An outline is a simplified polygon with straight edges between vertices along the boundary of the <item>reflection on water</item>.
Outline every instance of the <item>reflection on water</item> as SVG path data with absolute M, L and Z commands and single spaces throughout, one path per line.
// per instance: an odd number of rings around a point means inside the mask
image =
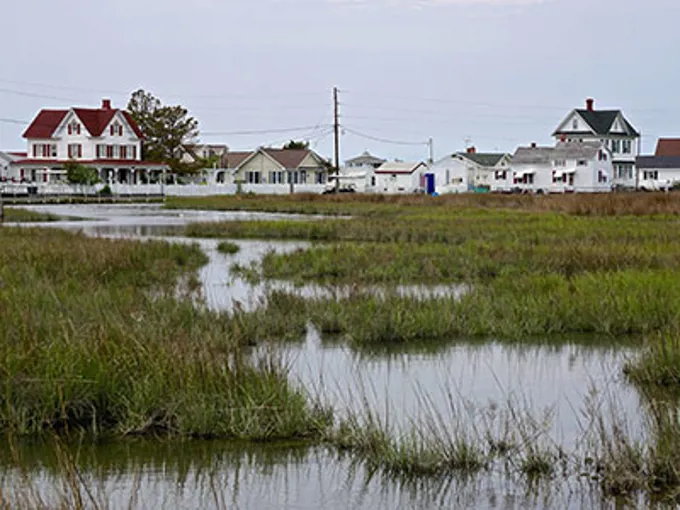
M 194 509 L 200 508 L 317 510 L 374 509 L 450 508 L 509 509 L 540 508 L 604 508 L 591 486 L 583 484 L 578 492 L 568 483 L 532 489 L 522 483 L 505 486 L 496 474 L 477 480 L 426 480 L 401 485 L 367 472 L 362 468 L 322 447 L 304 447 L 280 445 L 243 445 L 215 442 L 160 443 L 133 442 L 101 445 L 74 446 L 60 457 L 72 456 L 83 480 L 89 486 L 92 497 L 103 508 L 171 508 Z M 0 480 L 3 502 L 11 503 L 19 498 L 16 494 L 25 494 L 30 483 L 48 508 L 57 508 L 62 498 L 49 487 L 59 487 L 66 481 L 62 460 L 58 462 L 50 445 L 20 445 L 11 457 L 5 451 L 0 453 L 3 475 Z M 24 469 L 33 473 L 27 482 L 15 466 L 17 457 Z
M 568 449 L 574 448 L 584 432 L 582 411 L 585 397 L 598 397 L 602 403 L 623 411 L 632 433 L 639 437 L 644 434 L 645 412 L 636 412 L 643 404 L 637 391 L 623 380 L 620 366 L 633 351 L 631 346 L 613 346 L 606 340 L 584 339 L 582 344 L 571 342 L 554 345 L 549 343 L 521 344 L 516 345 L 496 342 L 470 342 L 433 346 L 420 352 L 357 352 L 341 342 L 323 342 L 314 328 L 310 328 L 305 343 L 286 347 L 284 358 L 305 387 L 315 388 L 321 397 L 329 400 L 335 409 L 360 410 L 365 406 L 388 420 L 393 427 L 407 427 L 424 416 L 444 416 L 452 425 L 471 426 L 492 410 L 497 417 L 510 406 L 518 412 L 528 412 L 537 417 L 549 413 L 552 417 L 550 426 L 545 428 L 548 435 Z M 592 394 L 605 388 L 607 393 Z
M 282 357 L 290 366 L 292 376 L 342 412 L 364 406 L 384 417 L 397 429 L 409 427 L 410 419 L 435 414 L 447 417 L 452 425 L 471 428 L 490 412 L 510 406 L 537 417 L 547 412 L 552 418 L 546 430 L 550 438 L 570 450 L 578 447 L 584 432 L 581 412 L 586 396 L 612 406 L 624 414 L 633 436 L 644 437 L 644 414 L 638 393 L 620 378 L 622 363 L 634 348 L 590 338 L 558 343 L 511 344 L 492 342 L 469 342 L 426 344 L 407 350 L 355 351 L 340 340 L 324 339 L 310 326 L 305 342 L 280 348 Z M 522 483 L 500 478 L 496 473 L 470 482 L 423 482 L 409 487 L 375 477 L 322 448 L 245 446 L 217 443 L 148 444 L 135 442 L 82 448 L 77 455 L 87 477 L 114 508 L 126 507 L 135 486 L 140 485 L 136 508 L 253 508 L 328 509 L 463 508 L 593 508 L 601 505 L 589 485 L 528 493 Z M 181 211 L 165 211 L 156 206 L 87 206 L 33 207 L 53 214 L 86 217 L 92 221 L 51 223 L 44 226 L 81 230 L 89 235 L 151 239 L 177 233 L 189 222 L 237 219 L 267 219 L 285 216 L 260 213 Z M 286 282 L 266 282 L 255 286 L 230 273 L 231 264 L 249 265 L 270 250 L 288 251 L 303 247 L 307 243 L 237 240 L 241 250 L 232 256 L 217 252 L 217 240 L 175 238 L 171 241 L 198 243 L 211 260 L 200 271 L 206 305 L 217 310 L 229 310 L 237 303 L 247 309 L 258 305 L 270 289 L 285 289 L 312 296 L 346 292 L 311 285 L 298 288 Z M 55 468 L 48 447 L 21 448 L 22 464 L 30 470 L 29 478 L 49 499 L 55 497 Z M 405 293 L 457 294 L 466 290 L 447 286 L 435 288 L 403 287 Z M 12 469 L 5 451 L 6 477 L 0 481 L 6 490 L 18 483 L 19 473 Z

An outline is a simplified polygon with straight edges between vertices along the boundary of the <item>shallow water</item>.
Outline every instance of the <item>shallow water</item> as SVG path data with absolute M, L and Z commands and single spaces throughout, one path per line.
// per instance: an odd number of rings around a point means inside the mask
M 320 509 L 339 510 L 349 509 L 368 510 L 463 508 L 496 509 L 556 508 L 563 509 L 609 508 L 598 500 L 597 492 L 578 483 L 532 488 L 522 483 L 510 484 L 499 483 L 496 474 L 477 480 L 433 480 L 403 485 L 371 474 L 322 447 L 304 447 L 285 445 L 242 445 L 217 442 L 163 443 L 134 442 L 111 445 L 72 447 L 68 453 L 77 458 L 81 476 L 91 489 L 92 498 L 100 508 L 160 508 L 195 509 L 200 508 L 314 510 Z M 62 483 L 62 469 L 48 446 L 21 445 L 16 452 L 24 469 L 29 470 L 35 488 L 49 508 L 56 508 L 61 500 L 51 488 Z M 13 502 L 13 492 L 24 483 L 13 459 L 0 459 L 5 474 L 3 500 Z M 87 507 L 91 507 L 88 494 L 82 493 Z
M 544 436 L 572 451 L 580 447 L 586 431 L 582 412 L 587 401 L 596 402 L 607 415 L 610 406 L 623 418 L 634 437 L 644 437 L 645 406 L 635 389 L 622 380 L 622 362 L 635 351 L 632 347 L 591 338 L 572 338 L 559 343 L 538 341 L 518 344 L 479 341 L 430 344 L 404 350 L 356 351 L 338 339 L 322 338 L 311 326 L 304 341 L 277 349 L 291 369 L 291 376 L 341 411 L 369 409 L 399 431 L 408 429 L 412 420 L 437 416 L 463 431 L 471 431 L 481 420 L 500 419 L 510 408 L 536 418 L 549 417 L 542 429 Z M 599 504 L 586 487 L 527 494 L 522 482 L 502 481 L 494 475 L 461 485 L 409 487 L 375 478 L 366 483 L 367 473 L 322 448 L 292 448 L 226 445 L 219 443 L 184 445 L 177 450 L 163 445 L 150 446 L 144 443 L 130 443 L 126 449 L 116 445 L 92 447 L 92 461 L 86 472 L 108 492 L 115 492 L 114 508 L 124 503 L 135 483 L 140 482 L 140 507 L 208 508 L 218 506 L 210 480 L 215 480 L 229 507 L 244 508 L 565 508 L 591 508 Z M 47 226 L 81 230 L 89 235 L 148 239 L 162 237 L 193 221 L 264 219 L 296 216 L 235 212 L 164 211 L 155 205 L 60 206 L 32 207 L 59 215 L 85 217 L 88 221 L 43 224 Z M 316 286 L 295 287 L 285 281 L 253 285 L 229 274 L 232 263 L 247 265 L 271 250 L 294 250 L 307 243 L 234 240 L 242 249 L 235 255 L 217 253 L 217 240 L 169 238 L 175 242 L 197 242 L 211 260 L 200 272 L 206 306 L 227 311 L 237 303 L 246 309 L 259 305 L 269 288 L 285 288 L 309 296 L 340 291 Z M 50 457 L 48 448 L 32 453 L 31 480 L 49 492 L 51 471 L 41 459 Z M 460 287 L 448 286 L 434 288 L 404 287 L 403 293 L 455 294 L 465 291 Z M 7 488 L 17 475 L 8 467 L 8 478 L 0 482 Z M 204 463 L 212 467 L 213 475 L 207 475 Z

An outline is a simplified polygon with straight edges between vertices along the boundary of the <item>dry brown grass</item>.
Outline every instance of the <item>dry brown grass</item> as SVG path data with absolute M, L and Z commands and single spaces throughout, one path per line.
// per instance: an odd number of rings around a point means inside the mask
M 447 195 L 438 197 L 420 195 L 342 194 L 338 195 L 298 194 L 282 196 L 262 195 L 243 195 L 211 197 L 170 198 L 167 207 L 226 210 L 254 210 L 319 214 L 383 214 L 396 213 L 415 208 L 429 208 L 458 210 L 463 209 L 494 209 L 517 210 L 532 212 L 557 212 L 582 216 L 661 215 L 680 215 L 680 193 L 631 193 L 530 195 L 472 194 Z

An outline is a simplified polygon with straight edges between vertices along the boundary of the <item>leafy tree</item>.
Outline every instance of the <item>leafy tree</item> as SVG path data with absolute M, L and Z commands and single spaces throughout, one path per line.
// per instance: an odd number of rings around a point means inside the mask
M 181 161 L 182 153 L 181 146 L 195 141 L 198 136 L 198 121 L 190 116 L 187 109 L 179 105 L 173 106 L 163 105 L 159 99 L 140 88 L 132 94 L 127 106 L 127 110 L 143 132 L 145 137 L 144 148 L 142 156 L 144 160 L 162 162 L 168 164 L 174 173 L 193 173 L 205 167 L 205 162 L 201 160 L 194 163 L 188 164 Z
M 100 179 L 96 169 L 86 166 L 76 162 L 69 162 L 64 165 L 67 173 L 67 179 L 70 184 L 87 185 L 93 185 L 99 183 Z
M 303 141 L 299 141 L 291 140 L 283 146 L 283 149 L 308 149 L 309 147 L 309 142 Z

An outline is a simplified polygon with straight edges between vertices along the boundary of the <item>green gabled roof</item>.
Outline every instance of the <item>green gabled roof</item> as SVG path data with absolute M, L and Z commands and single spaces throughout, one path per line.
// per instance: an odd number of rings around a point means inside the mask
M 577 109 L 575 111 L 592 129 L 595 135 L 604 136 L 611 135 L 610 131 L 615 120 L 620 114 L 624 124 L 625 135 L 630 136 L 639 136 L 639 134 L 623 115 L 620 110 L 599 110 Z M 552 136 L 564 133 L 560 131 L 556 131 Z M 576 134 L 567 131 L 566 134 Z
M 468 159 L 476 163 L 481 166 L 489 167 L 493 167 L 497 165 L 506 154 L 504 153 L 459 153 L 459 155 Z

